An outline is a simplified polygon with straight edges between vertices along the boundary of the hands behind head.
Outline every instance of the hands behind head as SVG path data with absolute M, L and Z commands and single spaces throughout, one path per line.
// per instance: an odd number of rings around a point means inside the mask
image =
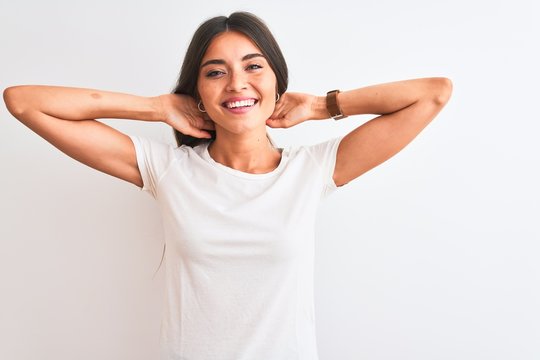
M 291 93 L 287 92 L 282 95 L 280 99 L 276 104 L 274 112 L 266 122 L 267 125 L 273 128 L 286 128 L 291 127 L 307 120 L 312 120 L 322 118 L 315 112 L 315 104 L 317 100 L 317 97 L 313 95 L 302 93 Z
M 195 101 L 191 96 L 180 94 L 165 94 L 159 96 L 161 104 L 162 121 L 166 123 L 183 134 L 199 138 L 211 138 L 210 133 L 203 130 L 215 130 L 214 122 L 210 120 L 207 114 L 200 112 Z
M 208 117 L 207 113 L 200 112 L 194 99 L 190 95 L 176 94 L 165 94 L 158 97 L 161 103 L 161 107 L 162 121 L 184 134 L 199 138 L 211 138 L 211 134 L 204 130 L 215 130 L 214 122 Z M 322 100 L 313 95 L 302 93 L 293 93 L 285 92 L 277 103 L 274 111 L 266 123 L 269 127 L 276 128 L 288 128 L 298 124 L 307 120 L 324 119 L 328 117 L 327 114 L 319 114 L 316 106 L 316 102 Z

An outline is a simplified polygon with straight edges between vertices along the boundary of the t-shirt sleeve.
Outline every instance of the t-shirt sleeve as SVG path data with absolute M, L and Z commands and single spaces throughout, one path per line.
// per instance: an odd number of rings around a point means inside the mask
M 336 163 L 337 151 L 340 143 L 344 136 L 340 136 L 329 140 L 305 147 L 311 156 L 318 165 L 323 186 L 321 197 L 325 198 L 339 188 L 338 187 L 333 180 L 333 176 Z
M 129 135 L 134 145 L 136 154 L 137 163 L 143 182 L 143 188 L 137 186 L 141 191 L 145 191 L 153 197 L 157 198 L 159 191 L 159 182 L 166 173 L 169 167 L 174 160 L 173 146 L 147 138 L 131 135 Z

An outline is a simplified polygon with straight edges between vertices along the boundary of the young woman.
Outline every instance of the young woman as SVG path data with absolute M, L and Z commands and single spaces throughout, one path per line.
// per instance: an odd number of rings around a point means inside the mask
M 162 325 L 163 359 L 188 360 L 218 359 L 253 360 L 317 360 L 313 298 L 314 221 L 318 207 L 324 197 L 393 156 L 417 136 L 443 108 L 451 95 L 452 83 L 446 78 L 425 78 L 381 84 L 319 96 L 287 92 L 287 67 L 279 47 L 263 22 L 252 14 L 240 12 L 207 20 L 197 30 L 188 49 L 177 86 L 173 93 L 147 98 L 126 94 L 90 89 L 49 86 L 14 86 L 4 90 L 4 98 L 10 112 L 25 125 L 69 156 L 100 171 L 130 182 L 153 196 L 160 205 L 166 237 L 165 265 L 166 292 Z M 287 128 L 308 120 L 340 119 L 357 114 L 381 114 L 347 134 L 315 145 L 278 148 L 267 134 L 267 127 Z M 140 137 L 128 136 L 94 119 L 115 118 L 165 122 L 173 128 L 178 147 Z

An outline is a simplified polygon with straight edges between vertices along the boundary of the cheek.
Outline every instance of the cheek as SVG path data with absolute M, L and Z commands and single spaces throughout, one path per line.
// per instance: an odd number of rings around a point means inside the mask
M 263 97 L 264 96 L 264 100 L 263 104 L 261 104 L 263 109 L 271 113 L 274 111 L 275 106 L 276 92 L 277 94 L 276 85 L 277 87 L 276 82 L 274 79 L 270 78 L 264 82 L 264 86 L 262 83 L 262 88 L 260 89 L 264 91 Z
M 203 80 L 199 78 L 197 82 L 196 88 L 198 96 L 203 97 L 205 94 L 206 96 L 208 86 L 205 84 L 204 80 Z
M 204 102 L 213 102 L 213 101 L 217 94 L 213 86 L 203 81 L 204 82 L 200 82 L 197 86 L 197 91 L 199 96 L 202 100 Z
M 266 81 L 267 94 L 268 93 L 275 101 L 275 99 L 277 92 L 277 81 L 275 77 L 276 76 L 272 74 Z
M 268 117 L 274 112 L 276 103 L 275 104 L 275 99 L 273 95 L 273 93 L 269 93 L 266 99 L 261 105 L 261 109 L 264 114 Z

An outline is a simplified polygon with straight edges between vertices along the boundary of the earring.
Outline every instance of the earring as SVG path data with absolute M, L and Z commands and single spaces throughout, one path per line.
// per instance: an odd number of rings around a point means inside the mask
M 202 101 L 201 99 L 200 101 L 199 101 L 197 106 L 199 111 L 203 113 L 207 112 L 206 111 L 203 106 Z
M 278 102 L 280 98 L 280 94 L 278 93 L 277 92 L 277 97 L 275 102 L 277 103 Z

